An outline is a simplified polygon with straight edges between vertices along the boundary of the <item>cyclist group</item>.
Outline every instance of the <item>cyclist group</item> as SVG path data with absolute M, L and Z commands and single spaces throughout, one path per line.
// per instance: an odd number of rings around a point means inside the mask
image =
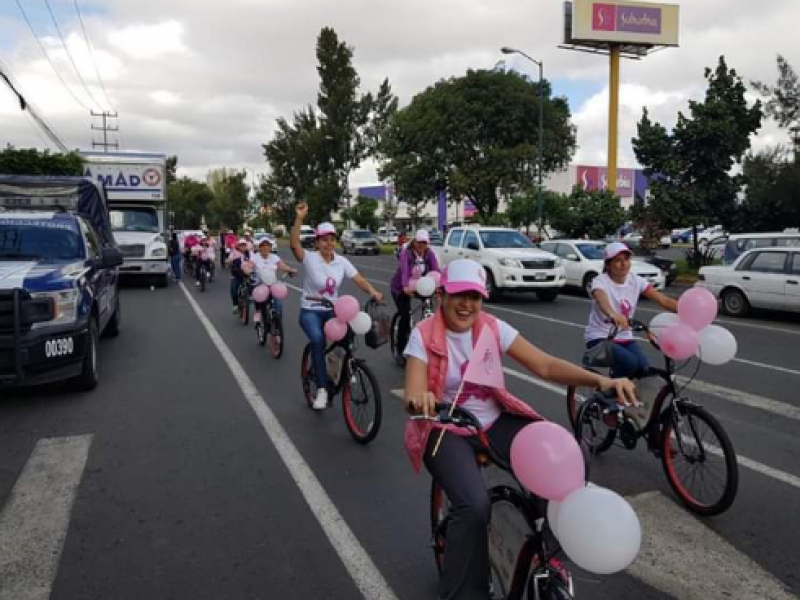
M 487 294 L 485 269 L 478 263 L 467 259 L 454 260 L 442 270 L 438 310 L 411 329 L 410 318 L 415 279 L 440 270 L 426 231 L 420 229 L 399 253 L 397 270 L 390 284 L 399 316 L 398 345 L 406 359 L 404 406 L 416 418 L 408 419 L 405 432 L 405 447 L 416 472 L 424 466 L 447 496 L 450 516 L 446 534 L 448 552 L 443 556 L 438 598 L 485 599 L 490 597 L 489 557 L 487 531 L 490 518 L 490 499 L 475 457 L 483 445 L 476 435 L 436 421 L 437 407 L 453 403 L 475 416 L 496 454 L 508 462 L 513 437 L 528 424 L 543 418 L 529 406 L 508 391 L 461 382 L 480 332 L 487 327 L 496 339 L 498 354 L 506 354 L 539 379 L 561 385 L 590 387 L 610 394 L 624 407 L 638 404 L 633 378 L 644 376 L 649 370 L 648 361 L 631 332 L 630 324 L 642 295 L 670 312 L 677 312 L 677 302 L 656 290 L 642 278 L 631 273 L 632 252 L 622 243 L 610 243 L 605 250 L 605 272 L 594 279 L 591 290 L 591 308 L 585 334 L 587 352 L 608 338 L 611 327 L 619 332 L 611 345 L 613 364 L 608 377 L 552 356 L 524 339 L 510 324 L 482 310 Z M 299 233 L 308 214 L 307 203 L 299 202 L 289 244 L 295 258 L 304 265 L 299 325 L 308 337 L 316 389 L 311 408 L 321 410 L 328 406 L 331 386 L 326 369 L 325 323 L 334 316 L 331 307 L 337 300 L 344 278 L 350 279 L 376 303 L 385 299 L 348 259 L 336 253 L 337 232 L 331 223 L 320 223 L 316 228 L 316 250 L 304 249 Z M 255 283 L 265 282 L 264 271 L 296 272 L 271 253 L 270 241 L 262 238 L 254 248 L 249 239 L 241 238 L 227 260 L 232 274 L 231 299 L 236 313 L 239 290 L 255 272 Z M 437 435 L 430 434 L 443 429 L 437 450 Z

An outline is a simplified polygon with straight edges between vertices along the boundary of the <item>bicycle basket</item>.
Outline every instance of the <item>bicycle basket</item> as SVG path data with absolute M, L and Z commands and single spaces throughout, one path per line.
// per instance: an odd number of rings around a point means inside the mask
M 386 304 L 377 302 L 370 300 L 366 305 L 365 310 L 372 320 L 372 324 L 370 329 L 365 335 L 365 342 L 371 349 L 377 349 L 389 341 L 391 330 L 391 315 Z
M 609 340 L 602 340 L 602 341 L 586 351 L 583 357 L 583 365 L 591 367 L 612 367 L 614 363 L 613 354 L 613 342 Z

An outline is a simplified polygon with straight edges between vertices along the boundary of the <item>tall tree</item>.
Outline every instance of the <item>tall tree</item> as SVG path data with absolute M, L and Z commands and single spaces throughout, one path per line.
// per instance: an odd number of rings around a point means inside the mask
M 166 180 L 167 184 L 177 181 L 177 169 L 178 157 L 175 155 L 166 157 Z
M 746 157 L 743 166 L 743 172 L 748 181 L 744 200 L 741 204 L 732 231 L 779 231 L 791 227 L 800 227 L 800 163 L 789 159 L 789 152 L 784 148 L 780 146 L 766 149 Z
M 397 112 L 392 119 L 383 144 L 383 152 L 389 160 L 380 171 L 382 176 L 393 180 L 401 197 L 417 195 L 434 199 L 438 188 L 445 186 L 449 196 L 468 199 L 475 205 L 481 221 L 486 222 L 497 212 L 500 193 L 513 193 L 532 184 L 538 157 L 538 115 L 540 84 L 544 98 L 544 147 L 542 157 L 543 172 L 550 172 L 567 165 L 575 150 L 575 127 L 571 124 L 568 103 L 564 98 L 553 98 L 549 81 L 535 82 L 515 72 L 491 71 L 469 71 L 465 76 L 440 81 L 415 97 L 409 106 Z
M 23 149 L 18 149 L 9 144 L 0 153 L 0 174 L 9 175 L 82 176 L 83 172 L 84 159 L 75 152 L 63 154 L 51 154 L 49 150 L 41 151 L 35 148 Z
M 168 189 L 168 196 L 170 204 L 170 211 L 174 216 L 171 224 L 177 229 L 196 229 L 200 228 L 202 216 L 210 214 L 210 206 L 214 198 L 213 194 L 207 184 L 187 177 L 183 177 L 169 184 Z
M 376 231 L 378 226 L 378 219 L 376 213 L 378 206 L 378 201 L 373 198 L 362 196 L 358 196 L 355 205 L 350 208 L 343 211 L 343 215 L 346 220 L 351 220 L 355 222 L 359 228 Z
M 752 82 L 753 87 L 767 99 L 763 109 L 766 115 L 776 120 L 779 126 L 789 132 L 794 147 L 795 161 L 800 153 L 800 81 L 795 71 L 782 55 L 777 55 L 777 64 L 779 73 L 777 82 L 774 86 L 756 81 Z
M 638 126 L 638 135 L 633 141 L 635 154 L 646 175 L 654 177 L 651 183 L 651 209 L 663 228 L 669 229 L 679 226 L 719 223 L 727 227 L 732 225 L 737 209 L 737 196 L 745 180 L 742 174 L 732 174 L 733 167 L 741 162 L 750 145 L 750 136 L 759 129 L 762 116 L 760 101 L 749 107 L 745 97 L 746 89 L 736 71 L 729 68 L 721 56 L 715 70 L 705 69 L 708 86 L 703 102 L 693 101 L 689 103 L 689 117 L 679 112 L 676 126 L 670 134 L 661 124 L 652 122 L 646 109 Z M 695 257 L 699 255 L 695 234 Z
M 249 192 L 249 187 L 246 182 L 247 171 L 232 171 L 222 168 L 209 171 L 207 178 L 209 187 L 213 195 L 213 199 L 209 205 L 209 215 L 206 216 L 209 227 L 216 229 L 223 225 L 228 228 L 237 229 L 241 228 L 244 223 L 250 207 Z

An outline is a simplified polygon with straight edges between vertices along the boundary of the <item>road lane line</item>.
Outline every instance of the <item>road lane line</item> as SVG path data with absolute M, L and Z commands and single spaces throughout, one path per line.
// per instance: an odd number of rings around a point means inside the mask
M 282 426 L 241 365 L 186 287 L 181 282 L 180 286 L 218 351 L 222 355 L 239 387 L 280 456 L 307 503 L 356 585 L 367 600 L 398 600 L 370 557 L 347 524 L 331 499 Z
M 83 474 L 92 440 L 92 435 L 42 439 L 36 445 L 0 514 L 0 600 L 48 600 L 57 571 L 68 529 L 71 512 Z
M 628 499 L 640 520 L 642 528 L 642 544 L 638 557 L 625 572 L 672 597 L 684 600 L 725 600 L 749 598 L 768 600 L 797 600 L 780 581 L 702 522 L 658 492 L 647 492 Z

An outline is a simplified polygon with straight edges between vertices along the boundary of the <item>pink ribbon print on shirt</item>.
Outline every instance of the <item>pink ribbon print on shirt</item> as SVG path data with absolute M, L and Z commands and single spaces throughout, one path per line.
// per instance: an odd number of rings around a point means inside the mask
M 320 294 L 325 295 L 333 296 L 336 291 L 336 283 L 334 278 L 328 277 L 325 283 L 325 287 L 319 291 Z
M 626 319 L 630 319 L 633 313 L 633 308 L 631 304 L 627 299 L 623 299 L 620 303 L 620 312 Z

